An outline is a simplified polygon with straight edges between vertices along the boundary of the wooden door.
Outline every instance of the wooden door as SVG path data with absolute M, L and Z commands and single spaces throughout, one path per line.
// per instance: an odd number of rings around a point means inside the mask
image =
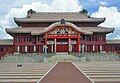
M 59 52 L 68 52 L 68 44 L 57 44 L 56 51 Z

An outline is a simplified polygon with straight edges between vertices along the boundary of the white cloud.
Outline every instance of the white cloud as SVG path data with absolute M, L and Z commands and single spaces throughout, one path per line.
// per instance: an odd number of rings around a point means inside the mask
M 118 35 L 113 39 L 120 39 L 120 35 Z
M 103 6 L 107 5 L 107 2 L 105 1 L 101 1 L 99 4 Z
M 89 2 L 97 2 L 97 0 L 89 0 Z
M 117 8 L 118 7 L 106 7 L 100 6 L 98 11 L 92 14 L 91 16 L 93 17 L 102 18 L 100 17 L 105 17 L 106 19 L 106 21 L 100 25 L 103 25 L 101 26 L 112 27 L 120 27 L 120 13 Z
M 16 17 L 20 18 L 21 17 L 25 17 L 27 12 L 29 9 L 33 9 L 34 11 L 41 12 L 66 12 L 70 11 L 73 12 L 77 12 L 81 10 L 82 8 L 82 6 L 80 6 L 78 0 L 54 0 L 49 4 L 48 4 L 40 2 L 33 2 L 30 4 L 25 4 L 20 8 L 12 8 L 9 10 L 7 15 L 2 19 L 0 19 L 1 22 L 0 25 L 2 28 L 1 27 L 0 31 L 4 32 L 4 34 L 6 34 L 4 29 L 7 28 L 12 28 L 16 26 L 16 24 L 14 22 L 13 18 Z M 8 35 L 4 36 L 5 39 L 7 37 L 8 39 Z
M 100 17 L 98 18 L 105 17 L 106 17 L 106 21 L 103 23 L 99 25 L 101 26 L 113 28 L 117 29 L 115 30 L 120 30 L 120 13 L 117 8 L 118 7 L 106 7 L 100 6 L 97 12 L 95 12 L 90 16 L 94 17 L 98 17 L 96 18 Z M 108 34 L 108 36 L 109 38 L 120 39 L 120 35 L 118 31 L 114 31 L 114 33 L 110 34 Z

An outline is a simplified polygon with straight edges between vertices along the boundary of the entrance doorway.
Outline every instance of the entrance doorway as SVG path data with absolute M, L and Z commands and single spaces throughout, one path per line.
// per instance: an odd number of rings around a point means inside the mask
M 59 45 L 58 43 L 56 51 L 59 52 L 68 52 L 68 45 L 62 45 L 64 44 Z
M 56 52 L 68 52 L 68 39 L 58 39 L 57 42 L 56 48 Z
M 48 39 L 47 44 L 48 49 L 47 50 L 48 53 L 59 52 L 67 52 L 74 53 L 75 51 L 75 53 L 79 51 L 78 39 L 77 38 L 73 38 L 69 39 L 69 38 L 64 39 L 66 38 L 61 39 L 63 38 L 59 39 L 56 38 L 56 40 L 54 39 Z

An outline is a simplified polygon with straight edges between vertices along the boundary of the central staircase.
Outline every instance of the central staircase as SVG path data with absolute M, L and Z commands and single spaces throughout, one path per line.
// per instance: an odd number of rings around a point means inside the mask
M 79 62 L 80 61 L 79 58 L 74 56 L 67 53 L 55 53 L 57 54 L 51 57 L 46 59 L 48 63 L 49 62 L 72 62 L 70 61 L 75 62 Z

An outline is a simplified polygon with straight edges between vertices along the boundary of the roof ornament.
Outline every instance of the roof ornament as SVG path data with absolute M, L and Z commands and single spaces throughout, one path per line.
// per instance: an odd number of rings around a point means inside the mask
M 65 24 L 65 20 L 62 18 L 60 22 L 62 23 L 60 24 Z
M 29 10 L 28 10 L 27 14 L 31 14 L 30 13 L 32 14 L 36 12 L 31 9 Z
M 27 18 L 31 18 L 29 17 L 37 11 L 34 11 L 31 9 L 27 11 Z
M 85 9 L 81 9 L 83 10 L 79 11 L 79 13 L 82 13 L 87 15 L 88 13 L 89 12 Z

